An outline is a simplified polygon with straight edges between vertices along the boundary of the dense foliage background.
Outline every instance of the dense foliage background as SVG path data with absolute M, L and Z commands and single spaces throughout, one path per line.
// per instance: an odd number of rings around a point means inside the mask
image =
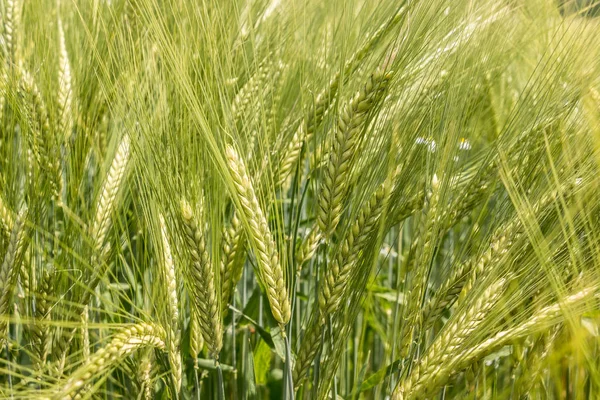
M 598 175 L 600 156 L 600 6 L 593 0 L 564 1 L 544 0 L 265 0 L 3 0 L 1 9 L 0 114 L 0 392 L 1 398 L 362 399 L 591 399 L 600 396 L 599 350 L 600 236 Z

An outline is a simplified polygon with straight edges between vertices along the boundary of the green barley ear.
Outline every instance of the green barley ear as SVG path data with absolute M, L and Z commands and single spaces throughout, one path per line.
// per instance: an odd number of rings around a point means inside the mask
M 42 367 L 45 365 L 50 349 L 51 340 L 50 327 L 49 323 L 51 319 L 51 298 L 53 291 L 54 275 L 45 269 L 42 275 L 36 291 L 35 308 L 35 319 L 31 331 L 32 339 L 35 345 L 34 348 L 38 361 L 38 367 Z
M 12 307 L 12 299 L 21 269 L 20 265 L 29 241 L 29 230 L 26 225 L 26 220 L 28 213 L 27 206 L 23 205 L 15 221 L 5 253 L 3 262 L 0 266 L 0 318 L 0 343 L 4 342 L 8 323 L 6 319 Z
M 143 396 L 143 400 L 152 400 L 154 397 L 153 387 L 152 374 L 153 364 L 155 360 L 154 355 L 150 348 L 142 352 L 143 353 L 139 358 L 139 366 L 137 372 L 137 377 L 138 383 L 140 387 L 140 395 L 137 396 Z
M 50 185 L 54 196 L 57 200 L 62 192 L 61 167 L 59 153 L 51 132 L 49 115 L 48 110 L 41 93 L 32 75 L 25 69 L 21 67 L 21 85 L 20 89 L 24 95 L 24 111 L 31 137 L 29 139 L 31 148 L 36 161 L 42 170 L 50 179 Z
M 205 341 L 212 357 L 218 359 L 222 344 L 223 329 L 215 281 L 214 269 L 209 256 L 203 230 L 196 222 L 192 209 L 186 201 L 181 200 L 181 214 L 184 237 L 192 262 L 186 270 L 186 281 L 195 306 L 198 313 L 199 321 Z
M 179 349 L 180 340 L 179 315 L 177 286 L 177 275 L 169 241 L 166 223 L 162 214 L 160 214 L 159 219 L 162 243 L 162 262 L 158 264 L 161 266 L 161 277 L 165 287 L 167 306 L 165 309 L 165 326 L 167 333 L 168 355 L 175 387 L 178 391 L 181 386 L 182 380 L 182 368 L 180 348 Z
M 438 382 L 451 372 L 451 365 L 447 361 L 448 354 L 456 354 L 469 336 L 473 334 L 496 304 L 502 295 L 507 284 L 507 280 L 502 278 L 492 284 L 476 298 L 470 307 L 461 315 L 444 328 L 444 330 L 435 340 L 414 366 L 409 376 L 397 386 L 393 393 L 392 398 L 398 400 L 413 398 L 417 399 L 427 397 L 435 389 Z
M 232 216 L 230 224 L 223 229 L 223 239 L 221 265 L 221 284 L 222 296 L 221 301 L 223 317 L 227 316 L 228 310 L 228 306 L 235 292 L 235 288 L 242 275 L 245 260 L 246 246 L 246 240 L 243 228 L 243 224 L 239 218 L 237 211 L 235 211 Z
M 362 130 L 373 105 L 377 102 L 385 91 L 390 79 L 390 75 L 380 70 L 372 74 L 364 85 L 356 94 L 345 107 L 338 119 L 337 129 L 332 141 L 329 157 L 320 186 L 317 217 L 318 226 L 327 240 L 331 237 L 341 217 L 343 199 L 347 191 L 350 169 L 355 156 L 355 150 L 360 139 L 359 135 Z
M 283 153 L 283 155 L 279 163 L 277 187 L 282 187 L 289 177 L 295 165 L 300 158 L 302 148 L 304 143 L 310 143 L 313 136 L 316 130 L 321 124 L 326 113 L 336 96 L 343 79 L 347 79 L 350 74 L 354 71 L 384 36 L 390 32 L 400 22 L 406 11 L 406 7 L 402 7 L 396 11 L 392 17 L 371 34 L 367 38 L 365 42 L 345 63 L 342 71 L 338 71 L 330 81 L 328 85 L 316 96 L 314 104 L 308 114 L 301 122 Z
M 91 236 L 94 242 L 94 249 L 98 255 L 101 255 L 111 223 L 113 217 L 112 215 L 117 207 L 117 196 L 124 182 L 125 177 L 130 156 L 130 138 L 126 133 L 121 140 L 102 186 L 97 204 L 94 218 L 91 229 Z
M 147 347 L 151 347 L 163 350 L 165 349 L 165 332 L 159 327 L 145 323 L 141 323 L 124 329 L 113 337 L 109 344 L 90 356 L 89 362 L 81 366 L 71 374 L 52 398 L 54 400 L 79 398 L 79 392 L 94 378 L 118 365 L 121 361 L 138 350 Z
M 250 179 L 247 174 L 245 165 L 231 145 L 227 147 L 226 152 L 229 169 L 232 175 L 235 191 L 240 207 L 239 212 L 243 214 L 246 222 L 247 236 L 254 245 L 255 256 L 258 264 L 258 275 L 264 285 L 273 315 L 279 323 L 285 325 L 290 320 L 291 310 L 282 268 L 279 261 L 279 257 L 273 237 L 270 230 L 264 213 L 260 206 Z
M 333 314 L 341 304 L 346 288 L 351 287 L 348 283 L 355 270 L 361 252 L 378 227 L 380 218 L 384 211 L 389 195 L 392 190 L 396 173 L 387 178 L 361 208 L 355 221 L 348 231 L 336 254 L 324 274 L 324 278 L 320 286 L 319 301 L 321 316 L 321 323 L 325 324 L 327 316 Z
M 302 338 L 302 341 L 300 347 L 297 352 L 293 373 L 293 377 L 294 387 L 296 390 L 302 386 L 306 380 L 311 366 L 321 346 L 322 333 L 320 321 L 320 315 L 318 322 L 316 318 L 309 321 L 308 326 Z

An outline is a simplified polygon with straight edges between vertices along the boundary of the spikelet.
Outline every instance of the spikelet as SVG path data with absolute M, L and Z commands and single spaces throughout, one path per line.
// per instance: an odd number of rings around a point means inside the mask
M 11 211 L 9 209 L 6 205 L 4 199 L 0 197 L 0 222 L 2 225 L 2 230 L 7 238 L 9 238 L 11 234 L 13 228 L 14 222 Z
M 116 199 L 120 189 L 123 185 L 126 171 L 130 156 L 130 141 L 129 136 L 125 133 L 118 147 L 101 189 L 96 208 L 94 220 L 91 229 L 91 236 L 94 242 L 94 246 L 96 251 L 99 255 L 103 252 L 107 234 L 112 220 L 112 215 L 117 207 Z
M 182 370 L 181 357 L 179 345 L 180 340 L 179 317 L 178 301 L 176 271 L 168 238 L 167 226 L 162 213 L 159 217 L 162 241 L 163 263 L 160 262 L 162 279 L 165 285 L 167 302 L 166 313 L 166 324 L 168 351 L 169 361 L 175 386 L 178 390 L 181 386 L 182 376 Z
M 12 307 L 12 298 L 19 274 L 21 270 L 20 264 L 28 243 L 29 237 L 29 231 L 26 226 L 25 222 L 28 212 L 27 207 L 23 205 L 15 222 L 6 250 L 3 262 L 0 266 L 0 316 L 5 317 Z M 4 341 L 6 332 L 7 324 L 7 320 L 0 320 L 0 344 Z
M 198 357 L 202 351 L 204 347 L 204 340 L 200 326 L 198 314 L 194 306 L 190 304 L 189 338 L 189 347 L 192 358 L 193 358 L 194 368 L 197 369 L 199 368 L 198 363 Z
M 321 316 L 321 323 L 324 324 L 327 316 L 333 314 L 340 305 L 354 269 L 361 251 L 377 227 L 385 207 L 389 194 L 393 188 L 394 174 L 383 182 L 372 196 L 361 208 L 355 221 L 347 233 L 336 255 L 327 268 L 323 281 L 320 286 L 319 301 Z
M 279 262 L 279 258 L 276 247 L 265 216 L 260 206 L 243 162 L 232 147 L 227 146 L 227 161 L 232 175 L 237 197 L 241 206 L 240 212 L 244 215 L 247 222 L 247 234 L 254 245 L 255 254 L 258 264 L 258 274 L 265 288 L 273 315 L 280 324 L 287 324 L 291 315 L 291 310 L 282 268 Z
M 232 216 L 230 225 L 224 229 L 223 238 L 221 265 L 222 299 L 221 299 L 223 318 L 227 315 L 228 310 L 227 306 L 231 300 L 234 293 L 237 283 L 241 278 L 244 266 L 246 247 L 246 238 L 243 230 L 243 226 L 236 210 Z
M 378 70 L 370 76 L 364 85 L 345 107 L 338 119 L 337 131 L 333 138 L 328 160 L 320 190 L 318 203 L 317 222 L 325 238 L 329 240 L 341 217 L 342 211 L 342 203 L 347 191 L 349 175 L 360 133 L 364 126 L 369 112 L 374 104 L 386 89 L 390 76 L 382 71 Z
M 222 346 L 222 337 L 223 331 L 218 298 L 216 289 L 214 269 L 207 250 L 203 229 L 196 223 L 192 209 L 186 201 L 182 199 L 181 206 L 181 213 L 184 236 L 192 261 L 191 265 L 186 271 L 188 276 L 186 280 L 197 311 L 203 336 L 212 357 L 217 359 Z
M 89 363 L 90 359 L 90 349 L 89 326 L 89 306 L 85 304 L 83 311 L 81 315 L 81 324 L 82 346 L 82 356 L 85 364 Z
M 297 264 L 297 269 L 300 270 L 303 266 L 307 262 L 314 257 L 321 241 L 321 233 L 317 226 L 314 226 L 299 247 L 295 256 Z
M 140 323 L 124 329 L 113 337 L 110 343 L 106 346 L 90 356 L 89 362 L 83 365 L 71 374 L 67 381 L 63 383 L 57 393 L 53 395 L 52 399 L 56 400 L 63 399 L 73 399 L 94 378 L 118 365 L 123 359 L 140 349 L 147 347 L 157 348 L 162 350 L 166 349 L 164 341 L 165 335 L 164 331 L 159 327 L 145 323 Z
M 72 107 L 73 98 L 71 69 L 66 45 L 65 36 L 61 19 L 59 18 L 58 24 L 59 38 L 59 75 L 58 100 L 58 125 L 57 130 L 59 134 L 63 135 L 65 143 L 68 143 L 72 133 L 73 120 Z

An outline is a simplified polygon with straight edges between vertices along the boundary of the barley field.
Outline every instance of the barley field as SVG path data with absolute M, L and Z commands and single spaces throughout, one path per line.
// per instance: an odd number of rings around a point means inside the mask
M 591 0 L 0 0 L 0 399 L 263 399 L 302 400 L 599 399 L 600 391 L 600 3 Z

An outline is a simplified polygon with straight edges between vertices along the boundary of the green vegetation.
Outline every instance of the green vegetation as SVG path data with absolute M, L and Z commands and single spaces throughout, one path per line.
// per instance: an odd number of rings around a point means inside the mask
M 539 0 L 334 0 L 330 1 L 244 0 L 1 0 L 0 59 L 0 398 L 23 399 L 128 398 L 193 399 L 591 399 L 600 397 L 600 23 L 598 2 Z

